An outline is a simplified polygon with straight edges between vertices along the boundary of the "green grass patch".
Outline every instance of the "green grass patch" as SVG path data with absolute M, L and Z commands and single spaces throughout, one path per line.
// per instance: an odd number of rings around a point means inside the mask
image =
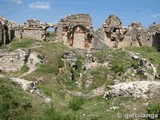
M 29 68 L 26 64 L 21 68 L 21 72 L 24 73 L 30 70 L 29 69 Z
M 123 51 L 120 49 L 118 50 L 116 50 L 112 51 L 112 59 L 110 60 L 111 62 L 110 61 L 111 66 L 111 70 L 115 72 L 116 73 L 122 73 L 126 72 L 127 69 L 134 66 L 133 65 L 135 66 L 137 63 L 138 65 L 138 61 L 135 61 L 131 59 L 127 52 Z
M 151 119 L 158 120 L 160 119 L 160 105 L 158 104 L 151 104 L 149 105 L 148 105 L 147 109 L 147 113 L 151 115 L 155 115 L 150 117 L 149 116 L 148 120 L 153 120 Z M 155 117 L 155 118 L 154 119 L 154 117 Z
M 27 38 L 23 38 L 25 39 L 17 40 L 19 39 L 15 39 L 10 43 L 9 48 L 9 50 L 13 51 L 14 50 L 20 48 L 26 48 L 32 45 L 36 42 L 36 40 Z
M 19 89 L 19 88 L 16 84 L 11 82 L 10 80 L 6 79 L 0 79 L 0 119 L 4 120 L 11 119 L 15 119 L 17 120 L 23 116 L 24 118 L 29 119 L 32 117 L 30 116 L 34 117 L 28 112 L 31 111 L 32 111 L 32 106 L 33 108 L 32 104 L 33 105 L 30 98 L 26 93 Z
M 107 59 L 107 57 L 108 51 L 101 51 L 93 53 L 93 57 L 94 55 L 98 60 L 101 64 L 102 63 L 106 61 Z
M 73 97 L 71 101 L 69 101 L 69 108 L 73 110 L 74 111 L 79 111 L 77 110 L 82 109 L 82 106 L 85 102 L 83 98 L 79 97 Z

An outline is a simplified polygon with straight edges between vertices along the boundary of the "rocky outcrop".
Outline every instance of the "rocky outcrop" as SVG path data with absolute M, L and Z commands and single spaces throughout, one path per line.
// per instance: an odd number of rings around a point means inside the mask
M 156 81 L 136 81 L 132 82 L 127 82 L 121 83 L 111 86 L 108 87 L 110 90 L 107 91 L 104 96 L 104 99 L 108 100 L 113 98 L 116 97 L 121 96 L 126 97 L 141 98 L 139 97 L 144 98 L 149 98 L 153 96 L 156 91 L 157 93 L 160 89 L 160 82 Z
M 28 50 L 20 49 L 16 49 L 18 50 L 7 52 L 9 51 L 1 50 L 0 51 L 0 70 L 4 72 L 14 72 L 20 70 L 24 65 L 26 61 L 29 54 L 29 51 Z
M 76 14 L 68 16 L 63 19 L 61 19 L 57 25 L 56 31 L 57 35 L 57 40 L 61 42 L 65 45 L 70 46 L 76 48 L 86 49 L 90 48 L 91 40 L 92 42 L 93 33 L 93 29 L 92 25 L 91 18 L 88 14 Z

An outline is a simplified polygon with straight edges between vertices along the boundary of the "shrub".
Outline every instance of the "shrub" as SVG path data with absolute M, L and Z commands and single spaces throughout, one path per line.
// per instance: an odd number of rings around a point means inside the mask
M 73 111 L 77 111 L 82 108 L 82 106 L 84 103 L 84 99 L 80 97 L 76 97 L 78 98 L 73 98 L 69 103 L 69 108 L 73 110 Z

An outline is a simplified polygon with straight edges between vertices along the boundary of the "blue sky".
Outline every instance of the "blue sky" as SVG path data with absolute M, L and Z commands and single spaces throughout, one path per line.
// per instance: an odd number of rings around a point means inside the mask
M 70 15 L 68 14 L 85 13 L 90 14 L 94 28 L 95 29 L 99 28 L 107 17 L 111 14 L 115 14 L 116 15 L 121 19 L 123 26 L 129 26 L 131 22 L 136 21 L 137 21 L 141 22 L 146 28 L 154 22 L 160 23 L 160 0 L 0 0 L 0 16 L 4 16 L 8 19 L 21 23 L 25 22 L 28 19 L 33 18 L 38 19 L 44 22 L 55 23 L 65 16 Z

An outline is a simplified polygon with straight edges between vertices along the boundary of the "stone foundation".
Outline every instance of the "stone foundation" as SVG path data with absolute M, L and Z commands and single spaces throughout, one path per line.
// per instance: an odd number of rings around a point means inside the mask
M 26 61 L 29 54 L 29 51 L 27 50 L 18 49 L 14 51 L 10 51 L 0 50 L 0 70 L 4 72 L 15 72 L 21 69 L 24 65 Z

